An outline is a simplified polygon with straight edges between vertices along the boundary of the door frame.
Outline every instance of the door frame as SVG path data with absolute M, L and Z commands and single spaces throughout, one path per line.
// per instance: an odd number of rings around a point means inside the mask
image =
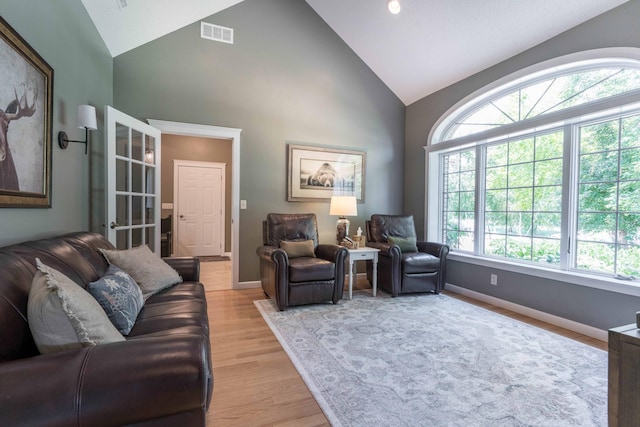
M 239 218 L 240 202 L 239 198 L 240 178 L 240 136 L 242 129 L 188 123 L 148 119 L 149 124 L 163 133 L 175 135 L 202 137 L 216 139 L 224 139 L 232 141 L 232 172 L 231 201 L 231 244 L 232 276 L 232 289 L 239 289 Z
M 179 227 L 176 221 L 179 220 L 178 212 L 179 190 L 179 169 L 181 166 L 192 167 L 198 167 L 212 169 L 218 169 L 222 170 L 222 186 L 221 190 L 222 200 L 221 220 L 220 241 L 222 249 L 221 256 L 225 253 L 226 240 L 225 236 L 226 232 L 226 175 L 226 164 L 218 162 L 209 162 L 185 160 L 181 160 L 173 159 L 173 166 L 174 181 L 173 194 L 172 235 L 176 237 L 172 238 L 173 249 L 171 248 L 172 254 L 177 253 L 176 246 L 179 241 Z

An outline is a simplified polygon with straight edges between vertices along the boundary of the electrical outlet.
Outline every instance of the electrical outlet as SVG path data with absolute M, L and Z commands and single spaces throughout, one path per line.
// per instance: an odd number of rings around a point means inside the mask
M 497 284 L 498 278 L 496 274 L 491 274 L 490 277 L 490 284 L 496 286 L 497 286 Z

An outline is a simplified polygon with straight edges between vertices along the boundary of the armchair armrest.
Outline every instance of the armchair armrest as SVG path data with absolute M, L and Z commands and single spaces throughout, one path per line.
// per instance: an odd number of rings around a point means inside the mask
M 347 248 L 338 245 L 328 244 L 319 244 L 316 249 L 316 257 L 324 259 L 336 263 L 343 262 L 347 255 Z
M 17 360 L 0 364 L 0 425 L 106 425 L 125 425 L 178 413 L 201 409 L 205 411 L 208 398 L 208 382 L 211 377 L 206 360 L 206 338 L 197 334 L 185 335 L 176 340 L 176 335 L 142 338 Z
M 255 250 L 260 260 L 261 281 L 263 290 L 266 294 L 275 299 L 280 311 L 284 310 L 288 301 L 288 269 L 289 261 L 287 253 L 283 249 L 270 245 L 262 245 Z
M 380 251 L 379 255 L 390 257 L 400 257 L 401 252 L 398 245 L 392 244 L 385 242 L 372 242 L 368 241 L 367 244 L 368 247 L 379 249 Z
M 164 261 L 177 271 L 184 281 L 199 281 L 200 265 L 200 260 L 196 257 L 167 257 L 162 259 Z
M 264 245 L 257 248 L 256 252 L 259 257 L 265 261 L 283 263 L 288 264 L 288 256 L 286 252 L 282 249 L 275 246 L 268 245 Z
M 449 247 L 444 244 L 433 242 L 417 242 L 417 246 L 420 252 L 424 252 L 437 257 L 444 260 L 449 252 Z

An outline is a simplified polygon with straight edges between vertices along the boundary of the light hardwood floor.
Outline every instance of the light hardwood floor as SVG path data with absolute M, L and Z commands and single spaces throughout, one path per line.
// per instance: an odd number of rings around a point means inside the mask
M 208 309 L 211 331 L 212 360 L 214 373 L 214 391 L 211 406 L 207 415 L 207 425 L 212 426 L 292 426 L 329 426 L 327 420 L 293 365 L 275 337 L 258 312 L 252 301 L 266 298 L 261 289 L 221 290 L 207 291 Z M 607 351 L 607 343 L 538 321 L 519 314 L 462 296 L 447 292 L 451 296 L 591 345 Z M 370 288 L 366 280 L 359 278 L 356 289 Z M 203 283 L 208 276 L 202 275 Z M 205 283 L 207 290 L 212 288 Z
M 211 262 L 200 262 L 200 279 L 207 291 L 227 290 L 232 288 L 231 277 L 231 261 L 215 261 Z

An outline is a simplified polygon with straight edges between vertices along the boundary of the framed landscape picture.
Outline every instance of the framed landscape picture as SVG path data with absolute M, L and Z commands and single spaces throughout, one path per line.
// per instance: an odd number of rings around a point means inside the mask
M 365 175 L 366 153 L 362 151 L 288 144 L 288 201 L 329 201 L 332 196 L 356 196 L 358 202 L 364 202 L 365 190 Z
M 51 138 L 53 70 L 9 25 L 0 17 L 0 73 L 2 80 L 0 87 L 0 207 L 51 207 Z

